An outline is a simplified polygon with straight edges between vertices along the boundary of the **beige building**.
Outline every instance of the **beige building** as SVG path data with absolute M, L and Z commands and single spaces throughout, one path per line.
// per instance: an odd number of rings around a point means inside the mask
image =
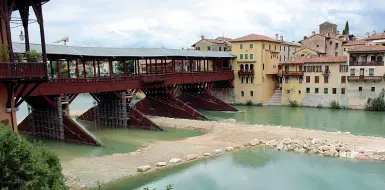
M 230 38 L 220 37 L 219 37 L 215 39 L 207 39 L 203 36 L 201 36 L 201 40 L 200 40 L 191 46 L 196 50 L 209 51 L 231 51 L 231 47 Z
M 278 83 L 277 80 L 279 56 L 280 41 L 266 36 L 254 34 L 248 35 L 232 40 L 232 53 L 237 56 L 236 60 L 233 63 L 233 68 L 236 76 L 234 82 L 236 99 L 238 103 L 244 103 L 251 101 L 254 103 L 266 103 L 271 98 Z
M 325 57 L 326 55 L 326 53 L 318 50 L 314 50 L 309 48 L 302 48 L 298 49 L 295 53 L 294 51 L 294 58 L 304 58 L 321 57 Z M 291 60 L 293 60 L 292 58 Z
M 343 55 L 343 51 L 342 46 L 344 41 L 336 36 L 333 36 L 329 34 L 325 35 L 317 34 L 313 31 L 313 35 L 309 37 L 305 36 L 303 40 L 300 41 L 302 49 L 303 48 L 307 48 L 315 51 L 320 52 L 326 53 L 326 56 L 341 56 Z
M 385 90 L 385 68 L 384 64 L 385 50 L 385 46 L 379 45 L 367 45 L 365 46 L 359 46 L 352 48 L 349 52 L 350 55 L 348 61 L 349 65 L 348 88 L 349 107 L 359 109 L 363 109 L 368 98 L 373 98 L 377 97 L 382 90 Z
M 280 36 L 281 45 L 280 46 L 280 50 L 279 61 L 282 62 L 290 60 L 294 60 L 292 59 L 295 58 L 295 52 L 297 52 L 297 50 L 301 49 L 301 44 L 297 43 L 296 44 L 293 40 L 292 42 L 286 41 L 283 38 L 283 36 Z M 276 39 L 278 38 L 278 34 L 276 34 Z

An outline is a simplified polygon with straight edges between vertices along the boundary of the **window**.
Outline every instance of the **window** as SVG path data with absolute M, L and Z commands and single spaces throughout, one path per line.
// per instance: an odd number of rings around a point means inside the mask
M 250 83 L 249 82 L 249 77 L 246 77 L 246 84 Z
M 264 69 L 264 63 L 263 65 L 263 71 Z
M 284 51 L 286 51 L 286 46 L 284 46 Z
M 244 65 L 242 63 L 240 66 L 240 70 L 244 70 Z
M 374 68 L 370 68 L 369 71 L 369 76 L 373 76 L 374 74 Z
M 375 92 L 375 87 L 371 87 L 371 92 Z
M 315 83 L 319 83 L 319 76 L 315 76 Z
M 248 59 L 248 54 L 246 54 L 244 55 L 246 60 Z
M 211 49 L 210 45 L 209 47 L 208 45 L 207 50 L 210 51 Z
M 284 56 L 284 61 L 286 61 L 286 56 Z
M 253 47 L 253 44 L 251 44 L 249 45 L 250 49 L 253 49 L 254 45 Z
M 338 56 L 338 52 L 335 52 L 335 56 Z
M 319 88 L 315 88 L 315 94 L 318 94 L 319 92 Z
M 249 70 L 249 65 L 247 64 L 245 64 L 245 70 Z
M 200 47 L 196 47 L 197 50 L 200 50 Z
M 244 91 L 241 91 L 241 96 L 244 97 Z
M 339 44 L 337 42 L 335 45 L 335 48 L 338 48 L 339 46 Z
M 224 46 L 223 51 L 226 51 L 228 49 L 225 47 Z
M 324 76 L 324 83 L 327 84 L 328 82 L 329 77 L 328 76 Z
M 355 69 L 353 67 L 350 71 L 350 75 L 353 76 L 355 76 Z
M 244 77 L 241 77 L 241 82 L 243 85 L 244 81 Z
M 310 76 L 306 76 L 306 83 L 310 83 Z
M 250 54 L 250 59 L 254 60 L 252 59 L 254 59 L 254 54 Z
M 265 44 L 262 44 L 262 49 L 265 49 Z
M 275 50 L 277 50 L 277 46 L 275 44 Z
M 346 52 L 346 48 L 344 48 L 344 52 Z
M 348 65 L 340 65 L 340 72 L 348 72 Z
M 241 55 L 240 53 L 240 59 L 242 60 L 244 58 L 242 53 Z
M 311 66 L 307 66 L 306 71 L 307 72 L 311 72 Z
M 240 49 L 243 49 L 243 44 L 240 44 Z
M 335 87 L 334 89 L 333 87 L 332 92 L 334 94 L 338 93 L 335 91 L 337 91 Z
M 341 84 L 345 84 L 346 82 L 346 76 L 341 76 Z
M 301 90 L 298 90 L 298 93 L 301 94 Z
M 282 57 L 281 54 L 279 58 L 280 62 L 282 61 Z
M 319 47 L 319 45 L 316 45 L 316 47 Z
M 223 50 L 222 49 L 222 47 L 219 47 L 219 51 Z
M 285 82 L 287 85 L 289 81 L 289 77 L 285 77 Z
M 269 43 L 269 50 L 271 50 L 271 45 Z
M 289 94 L 290 92 L 290 90 L 285 91 Z
M 308 93 L 310 93 L 310 88 L 306 88 L 306 93 L 310 94 Z
M 328 94 L 328 88 L 324 88 L 324 94 Z
M 252 64 L 250 64 L 250 70 L 254 70 L 254 65 Z
M 253 97 L 253 91 L 250 91 L 250 96 Z
M 303 77 L 301 76 L 299 77 L 297 77 L 297 81 L 301 84 L 303 83 Z
M 345 88 L 341 88 L 341 94 L 345 94 Z
M 361 92 L 362 91 L 362 87 L 359 87 L 359 91 Z

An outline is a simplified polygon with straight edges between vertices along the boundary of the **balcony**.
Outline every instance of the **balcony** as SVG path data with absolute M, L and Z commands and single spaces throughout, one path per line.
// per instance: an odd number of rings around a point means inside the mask
M 384 66 L 384 61 L 360 61 L 362 62 L 356 61 L 350 61 L 349 66 Z
M 238 76 L 254 76 L 254 70 L 239 70 L 238 72 Z
M 351 82 L 364 82 L 368 81 L 379 82 L 383 80 L 383 76 L 348 76 L 348 81 Z
M 304 76 L 304 72 L 300 71 L 282 71 L 282 76 Z
M 46 63 L 41 62 L 33 63 L 29 62 L 27 63 L 21 62 L 23 63 L 0 63 L 0 80 L 4 80 L 23 79 L 40 79 L 47 78 L 47 67 Z
M 323 76 L 328 76 L 332 73 L 331 72 L 327 70 L 323 72 Z

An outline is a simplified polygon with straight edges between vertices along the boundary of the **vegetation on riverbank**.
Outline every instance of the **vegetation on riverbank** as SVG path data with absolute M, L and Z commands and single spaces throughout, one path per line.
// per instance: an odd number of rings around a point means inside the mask
M 0 189 L 42 189 L 63 190 L 68 189 L 65 184 L 61 166 L 58 156 L 47 149 L 39 143 L 31 143 L 25 139 L 19 136 L 9 128 L 0 123 Z
M 365 110 L 370 111 L 385 111 L 385 90 L 383 90 L 379 95 L 377 98 L 372 98 L 374 99 L 369 98 L 365 106 Z
M 330 103 L 331 110 L 332 109 L 341 109 L 341 107 L 339 103 L 340 102 L 338 102 L 334 100 Z
M 173 185 L 169 184 L 166 186 L 166 190 L 173 190 L 173 188 L 174 190 Z M 149 187 L 146 187 L 142 189 L 145 190 L 156 190 L 156 188 L 154 188 L 150 189 Z

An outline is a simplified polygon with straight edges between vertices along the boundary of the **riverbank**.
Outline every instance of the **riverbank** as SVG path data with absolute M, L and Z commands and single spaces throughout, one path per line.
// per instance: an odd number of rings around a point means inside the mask
M 208 153 L 215 155 L 221 154 L 227 151 L 233 151 L 228 147 L 237 148 L 245 148 L 244 144 L 249 145 L 258 145 L 262 146 L 266 145 L 282 150 L 291 150 L 287 145 L 290 144 L 288 139 L 301 139 L 301 141 L 293 141 L 297 147 L 293 147 L 292 151 L 305 152 L 297 146 L 314 141 L 313 149 L 316 144 L 322 144 L 324 151 L 332 152 L 328 143 L 337 145 L 341 144 L 346 148 L 354 151 L 354 158 L 363 159 L 370 159 L 370 155 L 375 153 L 378 159 L 384 159 L 377 154 L 385 153 L 385 139 L 377 137 L 355 136 L 348 133 L 340 133 L 310 130 L 279 126 L 257 125 L 245 125 L 235 123 L 235 120 L 229 120 L 220 122 L 212 121 L 201 121 L 178 119 L 155 117 L 151 117 L 152 120 L 162 127 L 171 127 L 204 131 L 206 134 L 177 141 L 159 141 L 143 148 L 134 153 L 118 154 L 108 156 L 89 158 L 81 158 L 62 163 L 64 176 L 66 176 L 68 185 L 73 189 L 77 189 L 97 186 L 98 183 L 106 183 L 114 181 L 139 174 L 137 167 L 150 165 L 152 171 L 161 167 L 157 167 L 158 162 L 166 162 L 167 166 L 174 165 L 168 162 L 174 158 L 179 158 L 184 162 L 210 157 L 203 154 Z M 257 141 L 252 139 L 258 139 L 258 143 Z M 329 147 L 327 151 L 325 147 Z M 332 156 L 336 156 L 334 152 Z

